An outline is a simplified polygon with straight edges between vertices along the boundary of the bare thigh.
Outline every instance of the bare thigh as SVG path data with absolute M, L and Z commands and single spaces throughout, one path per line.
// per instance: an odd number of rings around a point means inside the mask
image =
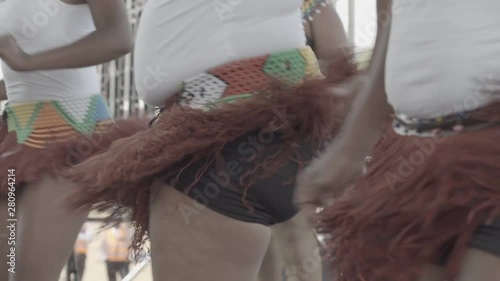
M 270 228 L 263 225 L 243 222 L 226 217 L 205 207 L 171 187 L 157 182 L 154 187 L 151 199 L 150 220 L 150 232 L 152 252 L 153 276 L 154 280 L 170 281 L 196 281 L 200 280 L 213 281 L 255 281 L 270 240 Z
M 285 264 L 282 256 L 279 250 L 279 246 L 273 234 L 272 238 L 269 246 L 261 266 L 258 281 L 273 281 L 282 280 L 285 267 Z
M 17 201 L 17 212 L 18 224 L 16 242 L 16 274 L 8 281 L 31 281 L 35 280 L 52 281 L 58 280 L 61 271 L 71 254 L 75 240 L 81 226 L 86 219 L 88 212 L 69 212 L 62 204 L 64 198 L 74 186 L 68 182 L 62 182 L 55 178 L 46 177 L 34 184 L 26 185 Z
M 469 248 L 466 253 L 462 263 L 459 275 L 457 281 L 475 281 L 479 280 L 484 281 L 500 281 L 500 257 L 482 250 L 477 249 L 473 248 Z
M 322 281 L 322 263 L 318 241 L 309 222 L 306 212 L 300 212 L 288 221 L 272 226 L 273 237 L 278 245 L 279 252 L 283 258 L 285 271 L 288 280 L 307 281 Z

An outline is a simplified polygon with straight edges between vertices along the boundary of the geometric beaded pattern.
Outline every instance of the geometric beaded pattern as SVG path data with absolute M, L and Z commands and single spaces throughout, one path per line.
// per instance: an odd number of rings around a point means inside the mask
M 330 3 L 330 1 L 328 0 L 305 0 L 301 8 L 302 9 L 303 19 L 304 22 L 311 21 L 313 21 L 313 18 L 314 14 L 318 14 L 321 13 L 321 7 L 323 7 Z
M 197 108 L 199 109 L 204 107 L 204 105 L 211 101 L 216 101 L 222 97 L 227 85 L 224 81 L 213 75 L 208 73 L 202 73 L 185 81 L 183 91 L 181 95 L 181 105 L 189 105 L 193 108 Z
M 179 104 L 199 109 L 209 110 L 222 103 L 231 102 L 241 99 L 251 97 L 252 94 L 268 89 L 273 81 L 278 80 L 292 86 L 300 83 L 307 79 L 317 79 L 323 77 L 319 69 L 318 63 L 313 51 L 309 46 L 303 48 L 279 52 L 264 56 L 234 61 L 212 69 L 184 81 Z
M 461 120 L 467 115 L 467 112 L 459 112 L 454 114 L 445 116 L 441 116 L 433 118 L 419 118 L 411 117 L 405 114 L 397 113 L 393 121 L 392 128 L 393 126 L 393 131 L 399 135 L 406 136 L 432 137 L 438 135 L 453 135 L 462 132 L 464 128 L 461 124 Z M 456 124 L 452 131 L 446 131 L 439 129 L 446 120 L 452 120 Z M 425 125 L 436 128 L 434 130 L 430 130 L 424 131 L 417 129 L 418 125 Z M 410 127 L 407 125 L 413 125 Z
M 87 135 L 97 131 L 103 130 L 112 120 L 105 101 L 103 97 L 99 95 L 89 97 L 59 101 L 41 101 L 32 103 L 14 104 L 7 104 L 6 108 L 8 131 L 16 133 L 17 142 L 35 148 L 44 148 L 47 143 L 66 141 L 69 138 L 78 134 L 83 134 Z

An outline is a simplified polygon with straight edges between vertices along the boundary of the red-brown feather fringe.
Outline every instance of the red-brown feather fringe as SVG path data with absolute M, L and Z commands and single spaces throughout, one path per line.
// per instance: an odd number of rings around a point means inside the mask
M 150 184 L 155 178 L 179 174 L 184 167 L 177 167 L 178 163 L 187 157 L 191 157 L 190 164 L 200 159 L 208 157 L 207 164 L 218 156 L 225 144 L 249 132 L 270 127 L 270 123 L 285 124 L 279 131 L 283 134 L 284 144 L 279 153 L 261 161 L 259 166 L 243 175 L 241 180 L 244 187 L 249 187 L 257 174 L 264 178 L 271 174 L 295 152 L 294 143 L 304 139 L 319 145 L 332 137 L 340 126 L 340 122 L 333 113 L 342 100 L 327 90 L 331 84 L 328 80 L 307 81 L 299 86 L 292 88 L 277 84 L 272 90 L 258 94 L 248 99 L 229 104 L 224 104 L 220 108 L 207 112 L 174 105 L 161 114 L 153 127 L 134 136 L 116 141 L 107 151 L 88 160 L 70 170 L 69 177 L 82 187 L 69 199 L 73 207 L 80 208 L 96 207 L 100 210 L 113 210 L 115 216 L 121 216 L 127 209 L 132 211 L 132 221 L 136 228 L 133 247 L 139 250 L 146 238 L 148 226 Z M 206 167 L 196 174 L 193 186 Z
M 4 155 L 0 162 L 0 175 L 7 175 L 8 169 L 15 169 L 17 192 L 25 184 L 34 183 L 44 175 L 48 174 L 57 177 L 64 177 L 64 170 L 72 166 L 82 162 L 88 158 L 105 150 L 115 140 L 132 135 L 139 131 L 147 129 L 148 121 L 137 119 L 135 120 L 121 120 L 109 125 L 109 129 L 104 133 L 95 134 L 90 136 L 79 135 L 66 141 L 48 144 L 45 149 L 40 149 L 29 147 L 25 145 L 17 143 L 15 132 L 8 133 L 7 128 L 7 124 L 2 120 L 0 126 L 0 156 Z M 0 181 L 0 197 L 5 196 L 8 192 L 8 186 L 7 181 Z
M 375 148 L 368 173 L 357 182 L 357 188 L 346 192 L 330 207 L 325 209 L 320 215 L 322 222 L 320 226 L 321 232 L 332 236 L 326 248 L 338 281 L 414 281 L 419 276 L 424 264 L 436 262 L 445 254 L 449 254 L 445 264 L 448 280 L 455 279 L 465 250 L 477 226 L 488 222 L 500 214 L 500 126 L 439 138 L 404 137 L 395 134 L 391 128 Z M 500 121 L 500 103 L 473 114 L 475 118 L 496 122 Z

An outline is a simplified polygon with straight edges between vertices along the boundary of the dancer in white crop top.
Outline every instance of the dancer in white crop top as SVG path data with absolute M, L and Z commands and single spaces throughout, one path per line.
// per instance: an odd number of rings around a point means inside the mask
M 124 3 L 120 0 L 0 0 L 0 56 L 3 78 L 0 84 L 0 99 L 9 98 L 0 126 L 0 222 L 0 280 L 30 281 L 35 280 L 57 280 L 62 269 L 69 256 L 79 228 L 86 219 L 89 210 L 78 213 L 69 212 L 63 200 L 75 185 L 64 179 L 63 173 L 66 168 L 81 161 L 109 145 L 111 140 L 100 138 L 98 142 L 92 142 L 88 136 L 114 127 L 104 99 L 100 96 L 99 83 L 95 65 L 109 61 L 129 52 L 132 46 L 132 36 Z M 114 136 L 125 136 L 135 129 L 129 128 Z M 81 138 L 75 142 L 72 138 Z
M 133 222 L 138 226 L 133 246 L 138 248 L 145 237 L 150 236 L 152 245 L 153 277 L 159 280 L 186 280 L 255 281 L 261 268 L 270 241 L 271 229 L 280 249 L 279 253 L 285 262 L 289 279 L 321 281 L 321 266 L 316 266 L 305 273 L 293 271 L 309 257 L 319 261 L 318 245 L 306 219 L 293 205 L 292 198 L 296 173 L 326 139 L 336 132 L 338 121 L 334 114 L 340 99 L 328 91 L 329 86 L 355 74 L 351 65 L 339 67 L 338 72 L 344 74 L 335 81 L 322 77 L 314 52 L 306 45 L 301 0 L 214 1 L 210 0 L 149 0 L 146 4 L 139 25 L 134 51 L 136 88 L 139 94 L 147 103 L 162 107 L 147 131 L 121 141 L 103 153 L 87 160 L 73 169 L 71 179 L 80 184 L 78 191 L 81 207 L 96 203 L 103 208 L 113 206 L 130 207 Z M 347 54 L 340 51 L 342 43 L 337 44 L 338 61 L 346 61 Z M 331 24 L 331 31 L 343 33 L 341 25 Z M 277 269 L 279 279 L 284 267 L 270 265 L 271 270 Z M 273 274 L 263 277 L 276 280 Z
M 500 281 L 500 37 L 500 2 L 496 0 L 471 1 L 465 0 L 405 0 L 401 1 L 379 1 L 379 14 L 381 26 L 369 71 L 370 81 L 358 97 L 344 126 L 344 134 L 332 144 L 324 155 L 309 166 L 303 174 L 297 193 L 298 202 L 313 209 L 332 197 L 337 200 L 322 212 L 321 232 L 329 234 L 328 249 L 332 257 L 332 267 L 342 281 L 408 281 L 425 280 Z M 359 179 L 365 157 L 371 153 L 372 158 L 365 175 Z M 393 121 L 387 129 L 391 113 Z

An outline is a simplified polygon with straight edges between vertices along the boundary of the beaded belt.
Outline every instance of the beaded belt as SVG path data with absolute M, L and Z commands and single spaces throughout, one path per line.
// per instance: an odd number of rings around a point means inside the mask
M 480 129 L 492 126 L 498 124 L 498 122 L 492 122 L 473 118 L 471 115 L 472 112 L 460 112 L 455 114 L 446 116 L 429 119 L 413 118 L 403 114 L 395 114 L 393 124 L 394 131 L 398 134 L 407 136 L 410 135 L 427 137 L 441 134 L 445 135 L 456 134 L 464 131 L 468 131 Z
M 37 148 L 44 148 L 47 143 L 64 141 L 73 136 L 79 134 L 90 134 L 94 132 L 98 132 L 106 127 L 109 123 L 113 122 L 103 97 L 99 95 L 89 97 L 59 101 L 42 101 L 30 103 L 25 103 L 7 104 L 5 110 L 7 117 L 7 123 L 9 132 L 15 132 L 18 143 Z
M 317 60 L 314 53 L 310 47 L 302 48 L 279 52 L 264 56 L 234 61 L 212 69 L 188 79 L 183 82 L 183 88 L 181 92 L 175 96 L 177 104 L 207 111 L 218 107 L 222 104 L 252 97 L 252 95 L 269 89 L 272 83 L 277 80 L 285 83 L 289 85 L 297 85 L 305 80 L 323 78 L 319 68 Z M 153 123 L 165 108 L 157 108 L 156 117 L 152 120 L 151 125 Z

